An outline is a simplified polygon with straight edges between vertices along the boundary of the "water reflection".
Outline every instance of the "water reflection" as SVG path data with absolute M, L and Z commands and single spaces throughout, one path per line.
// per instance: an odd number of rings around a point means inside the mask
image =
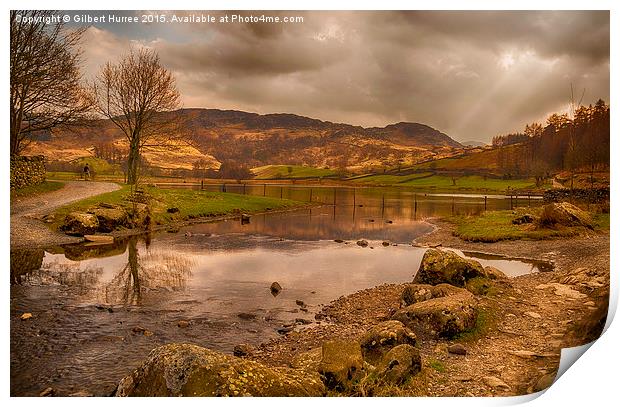
M 106 304 L 135 305 L 142 305 L 144 294 L 153 290 L 162 289 L 177 291 L 185 289 L 187 282 L 192 272 L 193 261 L 174 252 L 152 252 L 146 249 L 143 257 L 139 255 L 136 238 L 130 238 L 127 243 L 127 262 L 121 270 L 115 274 L 111 280 L 103 286 L 104 301 Z
M 39 270 L 42 264 L 45 253 L 43 249 L 19 249 L 10 251 L 10 280 L 11 284 L 21 284 L 25 276 L 34 271 Z

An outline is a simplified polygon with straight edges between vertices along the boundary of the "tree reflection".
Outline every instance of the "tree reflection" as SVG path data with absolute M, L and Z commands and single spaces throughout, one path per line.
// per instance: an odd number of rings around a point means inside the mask
M 154 291 L 177 291 L 185 289 L 189 277 L 194 263 L 191 259 L 183 257 L 178 254 L 170 252 L 146 252 L 144 256 L 140 256 L 136 238 L 128 240 L 127 248 L 128 258 L 127 263 L 104 287 L 105 302 L 126 305 L 142 305 L 145 294 Z

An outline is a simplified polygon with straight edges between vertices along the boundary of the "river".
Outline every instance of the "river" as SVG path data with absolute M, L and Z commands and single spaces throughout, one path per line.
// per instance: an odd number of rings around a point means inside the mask
M 110 395 L 120 379 L 137 367 L 154 347 L 171 342 L 187 342 L 230 353 L 237 343 L 257 345 L 279 335 L 278 331 L 297 322 L 294 329 L 305 329 L 323 305 L 341 296 L 384 283 L 399 283 L 411 281 L 419 265 L 425 249 L 411 246 L 411 240 L 433 230 L 424 217 L 454 213 L 474 214 L 484 209 L 484 196 L 436 195 L 375 188 L 363 191 L 336 189 L 336 204 L 293 211 L 252 216 L 249 222 L 234 220 L 188 226 L 175 233 L 162 232 L 117 240 L 114 245 L 81 244 L 11 252 L 11 396 L 31 396 L 50 386 L 61 396 L 83 390 L 96 395 Z M 474 253 L 464 253 L 484 264 L 496 266 L 511 276 L 547 270 L 548 265 L 520 259 L 510 259 Z M 488 198 L 486 205 L 491 209 L 509 209 L 510 203 L 502 196 Z M 327 202 L 331 188 L 312 193 Z M 276 280 L 284 289 L 274 296 L 269 288 Z M 364 248 L 356 244 L 357 239 L 366 239 L 370 245 Z M 22 313 L 32 313 L 32 319 L 20 320 Z M 179 327 L 179 321 L 189 321 L 189 327 Z M 293 190 L 282 192 L 286 197 L 294 194 Z

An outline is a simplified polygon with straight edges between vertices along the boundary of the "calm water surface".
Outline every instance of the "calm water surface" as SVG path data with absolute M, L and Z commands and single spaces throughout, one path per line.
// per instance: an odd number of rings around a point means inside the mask
M 461 211 L 480 211 L 481 198 L 444 196 L 416 197 L 419 203 L 411 202 L 412 195 L 375 194 L 355 196 L 355 206 L 350 191 L 337 191 L 341 204 L 291 212 L 253 216 L 248 224 L 232 221 L 196 225 L 182 229 L 177 233 L 163 233 L 120 240 L 111 246 L 73 245 L 11 253 L 11 395 L 36 395 L 45 387 L 53 387 L 61 396 L 83 389 L 98 395 L 109 394 L 121 378 L 131 372 L 155 346 L 171 342 L 187 342 L 227 352 L 240 343 L 259 344 L 279 335 L 277 331 L 300 319 L 314 321 L 314 315 L 323 305 L 343 295 L 380 284 L 410 282 L 418 267 L 425 249 L 411 247 L 411 240 L 432 230 L 431 226 L 421 221 L 424 217 L 453 210 L 454 205 Z M 477 259 L 485 265 L 494 265 L 512 276 L 545 270 L 543 264 L 472 253 L 460 253 Z M 284 289 L 278 296 L 271 295 L 269 287 L 276 280 Z M 505 199 L 488 199 L 496 207 L 506 206 Z M 371 245 L 364 249 L 354 243 L 362 237 Z M 22 322 L 18 317 L 25 312 L 33 313 L 33 318 Z M 190 327 L 180 329 L 176 324 L 181 320 L 190 321 Z M 296 304 L 296 300 L 305 301 L 307 311 Z M 381 243 L 386 240 L 393 244 L 386 248 Z M 344 239 L 345 243 L 336 243 L 333 239 Z

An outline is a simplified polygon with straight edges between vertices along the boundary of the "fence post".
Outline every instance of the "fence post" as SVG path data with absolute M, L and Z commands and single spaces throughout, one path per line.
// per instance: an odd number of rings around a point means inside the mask
M 333 204 L 335 208 L 336 205 L 336 188 L 333 188 Z
M 309 202 L 312 202 L 313 194 L 313 189 L 311 186 L 310 191 L 310 195 Z
M 484 201 L 484 208 L 486 212 L 487 209 L 487 197 L 485 194 Z
M 283 197 L 283 188 L 284 187 L 280 186 L 280 199 L 284 198 Z

